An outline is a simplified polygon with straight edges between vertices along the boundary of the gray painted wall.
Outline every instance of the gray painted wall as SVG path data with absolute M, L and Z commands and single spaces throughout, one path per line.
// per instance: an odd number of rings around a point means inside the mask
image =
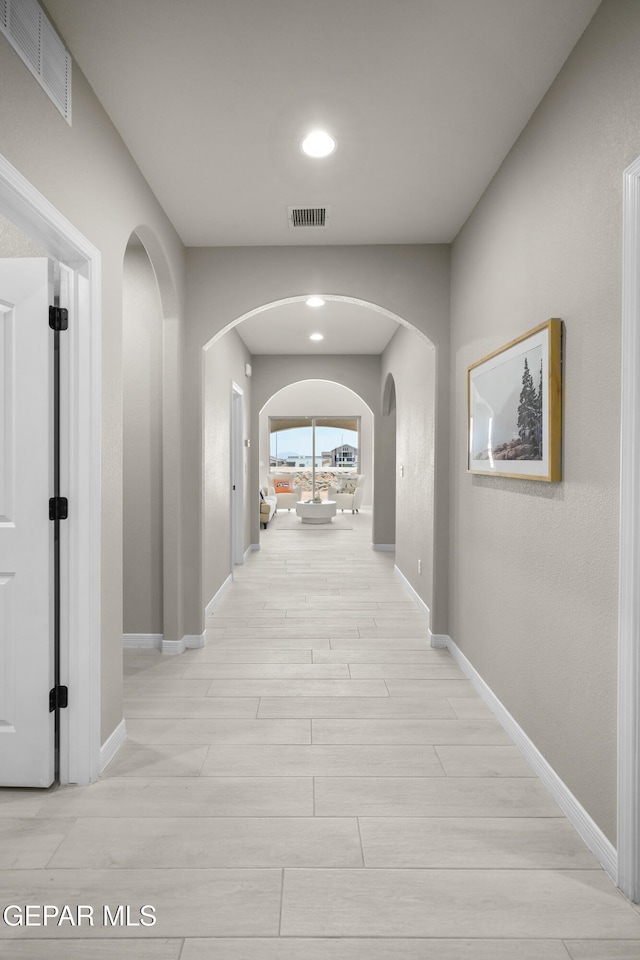
M 424 332 L 435 345 L 436 420 L 435 425 L 435 602 L 441 596 L 437 573 L 446 568 L 451 525 L 449 620 L 434 622 L 434 629 L 451 635 L 606 834 L 615 841 L 616 689 L 620 316 L 621 175 L 640 152 L 640 6 L 636 0 L 605 0 L 548 94 L 453 246 L 451 345 L 449 338 L 449 247 L 403 246 L 192 250 L 188 252 L 189 330 L 184 346 L 184 413 L 179 410 L 180 378 L 166 365 L 181 355 L 185 257 L 182 244 L 78 68 L 74 65 L 73 126 L 69 128 L 2 37 L 0 119 L 3 154 L 101 251 L 103 328 L 102 511 L 102 732 L 104 741 L 121 719 L 122 543 L 122 323 L 124 250 L 133 229 L 144 235 L 160 283 L 165 327 L 165 381 L 174 393 L 164 424 L 182 427 L 182 452 L 178 440 L 165 449 L 184 472 L 165 483 L 165 546 L 169 515 L 175 552 L 169 576 L 178 597 L 184 581 L 184 625 L 174 604 L 172 631 L 198 634 L 202 628 L 202 349 L 214 334 L 259 305 L 316 291 L 356 297 L 382 305 Z M 557 485 L 469 477 L 466 473 L 465 366 L 550 316 L 561 316 L 566 324 L 564 481 Z M 448 486 L 439 472 L 449 447 L 448 396 L 451 400 L 451 512 L 442 509 Z M 176 556 L 182 536 L 182 563 Z M 168 490 L 174 507 L 166 511 Z
M 163 634 L 163 597 L 162 380 L 162 315 L 158 288 L 149 258 L 143 246 L 137 241 L 127 247 L 124 264 L 123 291 L 123 633 L 128 634 Z
M 204 422 L 203 499 L 204 505 L 203 556 L 204 560 L 202 610 L 210 602 L 232 571 L 231 552 L 231 408 L 232 382 L 243 391 L 243 438 L 250 438 L 251 380 L 245 376 L 245 366 L 251 356 L 235 330 L 230 331 L 204 351 Z M 250 544 L 250 503 L 258 497 L 256 485 L 254 498 L 248 476 L 249 451 L 245 446 L 243 453 L 245 482 L 244 489 L 244 528 L 243 535 L 244 551 Z
M 103 743 L 122 719 L 122 625 L 123 621 L 122 474 L 122 350 L 123 258 L 130 235 L 136 229 L 152 252 L 152 259 L 161 288 L 165 326 L 169 320 L 173 359 L 179 352 L 183 295 L 184 247 L 77 65 L 73 64 L 73 124 L 70 128 L 4 38 L 0 36 L 0 123 L 3 156 L 101 251 L 102 284 L 102 560 L 101 734 Z M 166 485 L 174 499 L 170 515 L 179 519 L 179 478 Z M 171 536 L 176 550 L 179 536 L 177 520 Z M 174 629 L 181 629 L 177 610 L 173 612 Z M 175 448 L 171 454 L 176 468 L 181 458 Z M 182 575 L 178 564 L 174 563 L 173 572 Z
M 435 384 L 435 348 L 405 328 L 400 328 L 390 342 L 382 357 L 381 374 L 381 392 L 389 374 L 394 378 L 396 397 L 396 417 L 395 460 L 391 459 L 392 447 L 382 465 L 383 471 L 394 471 L 396 488 L 395 509 L 396 524 L 395 537 L 397 566 L 432 612 L 431 629 L 437 633 L 436 625 L 445 622 L 442 607 L 442 596 L 434 593 L 434 559 L 435 515 Z M 417 572 L 419 559 L 421 563 L 421 573 Z M 393 436 L 389 433 L 387 442 L 392 442 Z
M 307 296 L 310 291 L 350 297 L 379 305 L 418 330 L 435 345 L 436 379 L 439 400 L 437 442 L 447 452 L 449 337 L 449 247 L 444 245 L 424 246 L 391 245 L 358 247 L 248 248 L 191 249 L 187 252 L 188 326 L 184 357 L 183 394 L 184 577 L 185 591 L 184 606 L 186 633 L 197 634 L 203 630 L 201 556 L 202 517 L 200 492 L 202 476 L 202 350 L 209 340 L 251 311 L 286 298 Z M 436 547 L 446 568 L 448 515 L 445 510 L 436 516 Z M 380 410 L 382 388 L 379 377 L 373 397 L 368 379 L 362 390 L 353 387 L 374 410 Z M 339 381 L 352 386 L 349 378 L 360 358 L 341 358 L 345 376 Z M 255 489 L 259 483 L 258 456 L 250 476 Z M 263 396 L 260 406 L 280 387 L 291 380 L 291 376 Z M 384 489 L 384 478 L 375 473 L 376 493 Z M 257 417 L 256 372 L 253 378 L 254 417 Z M 251 526 L 255 536 L 258 528 L 256 502 Z M 377 521 L 374 512 L 374 541 L 380 543 L 375 526 Z
M 450 634 L 610 840 L 616 842 L 616 741 L 621 282 L 622 172 L 640 153 L 640 3 L 614 0 L 603 4 L 453 246 L 451 374 L 452 445 L 451 468 L 452 510 Z M 555 484 L 469 476 L 466 472 L 466 366 L 553 315 L 565 323 L 563 481 Z

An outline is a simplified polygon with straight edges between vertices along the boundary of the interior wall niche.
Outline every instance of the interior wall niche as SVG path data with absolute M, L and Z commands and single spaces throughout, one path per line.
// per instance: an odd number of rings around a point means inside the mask
M 123 632 L 127 635 L 152 635 L 157 637 L 163 634 L 163 575 L 162 352 L 162 309 L 155 275 L 145 248 L 134 233 L 126 249 L 123 282 Z

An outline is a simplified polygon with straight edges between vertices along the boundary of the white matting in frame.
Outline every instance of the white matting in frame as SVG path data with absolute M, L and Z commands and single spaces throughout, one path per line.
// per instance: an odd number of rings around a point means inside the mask
M 468 405 L 468 471 L 476 474 L 548 481 L 561 480 L 561 320 L 551 319 L 467 368 Z

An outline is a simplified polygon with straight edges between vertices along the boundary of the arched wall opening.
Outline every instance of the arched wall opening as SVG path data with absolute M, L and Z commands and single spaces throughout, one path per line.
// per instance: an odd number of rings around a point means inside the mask
M 373 502 L 373 477 L 374 421 L 373 411 L 355 391 L 336 381 L 314 379 L 297 381 L 278 390 L 260 409 L 258 426 L 260 486 L 267 485 L 270 471 L 270 444 L 269 417 L 305 416 L 322 417 L 352 417 L 359 419 L 359 433 L 358 470 L 365 478 L 362 506 L 371 507 Z
M 306 380 L 328 380 L 347 386 L 367 404 L 374 417 L 373 446 L 373 549 L 396 549 L 397 567 L 429 615 L 434 605 L 435 537 L 436 518 L 435 497 L 436 347 L 422 330 L 385 308 L 360 299 L 336 295 L 335 299 L 354 303 L 393 318 L 398 328 L 382 355 L 250 355 L 237 330 L 245 319 L 264 314 L 267 322 L 269 308 L 306 299 L 302 296 L 291 297 L 260 305 L 225 325 L 200 348 L 203 375 L 202 406 L 203 441 L 202 456 L 205 499 L 203 518 L 207 515 L 206 502 L 217 503 L 215 549 L 206 540 L 214 534 L 206 521 L 203 525 L 203 554 L 209 553 L 213 563 L 203 562 L 200 610 L 209 607 L 233 575 L 227 559 L 225 505 L 228 496 L 228 469 L 222 456 L 217 456 L 219 496 L 209 489 L 208 446 L 213 436 L 221 449 L 228 420 L 227 411 L 206 400 L 213 389 L 210 377 L 214 364 L 222 378 L 222 391 L 232 378 L 242 378 L 250 413 L 246 436 L 247 509 L 249 522 L 245 550 L 259 549 L 258 488 L 266 482 L 264 445 L 260 452 L 260 414 L 268 400 L 290 384 Z M 397 416 L 393 417 L 391 407 L 383 418 L 384 385 L 390 373 L 395 387 L 406 378 L 407 388 L 397 392 Z M 402 467 L 409 482 L 396 489 L 397 466 L 394 455 L 396 431 L 403 439 L 402 447 L 406 460 Z M 396 534 L 396 513 L 404 519 Z M 227 487 L 219 485 L 225 475 Z
M 175 285 L 165 256 L 152 230 L 142 226 L 131 233 L 123 262 L 123 633 L 126 646 L 156 646 L 171 653 L 182 637 L 179 541 L 180 437 L 178 426 L 179 370 L 178 315 Z
M 431 450 L 431 469 L 437 473 L 436 494 L 445 497 L 448 488 L 450 379 L 449 374 L 450 253 L 449 245 L 317 246 L 196 249 L 187 250 L 188 323 L 185 327 L 183 378 L 182 459 L 183 572 L 185 632 L 200 635 L 204 630 L 202 566 L 203 528 L 202 494 L 203 476 L 203 349 L 223 333 L 230 336 L 242 318 L 258 313 L 268 327 L 268 305 L 294 300 L 303 301 L 310 293 L 341 298 L 362 305 L 364 310 L 382 309 L 411 340 L 400 345 L 411 354 L 410 345 L 420 343 L 433 352 L 428 381 L 424 375 L 418 386 L 431 392 L 430 406 L 436 408 L 435 450 Z M 448 514 L 445 503 L 434 510 L 434 551 L 438 557 L 434 577 L 445 577 L 448 569 Z M 436 589 L 431 629 L 439 633 L 448 632 L 446 596 Z M 394 465 L 384 464 L 376 455 L 375 498 L 379 501 Z M 248 450 L 251 490 L 257 490 L 260 480 L 257 447 Z M 373 398 L 355 386 L 378 416 L 383 388 L 379 379 Z M 247 398 L 253 406 L 256 374 L 245 380 L 244 368 L 237 372 L 247 387 Z M 375 543 L 390 543 L 394 530 L 374 529 Z M 425 403 L 409 398 L 413 421 L 424 414 Z M 425 517 L 423 478 L 412 487 L 422 498 L 418 517 Z M 417 558 L 406 553 L 403 562 L 408 572 L 417 566 Z M 398 398 L 398 422 L 404 401 L 400 397 L 400 380 L 394 369 Z M 354 357 L 341 357 L 344 371 L 352 370 Z M 258 525 L 256 504 L 255 537 L 250 533 L 248 547 L 257 542 Z M 304 377 L 324 377 L 325 372 L 305 370 Z M 228 568 L 215 590 L 220 589 L 229 574 Z M 407 422 L 402 430 L 414 428 Z M 374 527 L 381 518 L 374 516 Z
M 123 634 L 127 643 L 153 638 L 160 644 L 163 636 L 163 508 L 162 460 L 163 456 L 162 383 L 162 311 L 158 288 L 151 262 L 138 236 L 133 233 L 126 248 L 123 267 Z

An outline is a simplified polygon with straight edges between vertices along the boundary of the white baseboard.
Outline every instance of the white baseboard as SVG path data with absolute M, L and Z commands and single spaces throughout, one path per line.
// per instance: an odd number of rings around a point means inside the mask
M 617 884 L 618 866 L 618 855 L 615 848 L 523 730 L 451 638 L 445 635 L 432 634 L 429 630 L 431 645 L 435 647 L 446 647 L 479 694 L 491 710 L 552 796 L 571 824 L 613 881 Z
M 432 633 L 429 629 L 429 635 L 430 645 L 435 648 L 449 648 L 449 645 L 454 643 L 448 635 L 436 634 Z
M 123 634 L 123 647 L 126 649 L 161 649 L 163 642 L 163 634 Z
M 214 608 L 233 581 L 232 575 L 230 573 L 216 593 L 206 606 L 205 611 L 205 618 L 210 615 Z
M 379 544 L 373 543 L 371 548 L 375 551 L 384 552 L 395 552 L 396 547 L 395 543 L 393 544 Z
M 244 556 L 243 558 L 245 562 L 253 551 L 256 549 L 256 545 L 252 544 L 251 543 L 245 551 Z M 258 546 L 257 544 L 258 548 L 259 550 L 259 544 Z
M 426 618 L 426 625 L 429 636 L 430 634 L 430 609 L 405 576 L 400 570 L 396 564 L 394 568 L 395 573 L 399 576 L 403 583 L 403 584 L 417 604 L 419 608 Z
M 250 545 L 250 550 L 253 551 L 258 551 L 262 548 L 261 547 L 259 543 L 254 543 Z
M 182 638 L 185 644 L 185 649 L 196 649 L 203 648 L 206 644 L 206 633 L 203 633 L 199 635 L 186 635 Z
M 123 634 L 123 645 L 125 649 L 158 649 L 164 654 L 172 655 L 181 654 L 187 649 L 192 649 L 204 647 L 206 642 L 205 633 L 198 635 L 185 635 L 180 640 L 174 641 L 165 640 L 162 634 Z M 219 598 L 223 586 L 214 599 Z M 210 605 L 214 604 L 212 600 Z
M 166 655 L 176 655 L 184 653 L 188 649 L 204 648 L 206 642 L 205 633 L 198 635 L 186 635 L 177 641 L 163 641 L 162 646 L 162 653 Z
M 117 752 L 126 739 L 126 728 L 124 719 L 123 719 L 100 748 L 100 753 L 99 764 L 100 774 L 102 774 Z

